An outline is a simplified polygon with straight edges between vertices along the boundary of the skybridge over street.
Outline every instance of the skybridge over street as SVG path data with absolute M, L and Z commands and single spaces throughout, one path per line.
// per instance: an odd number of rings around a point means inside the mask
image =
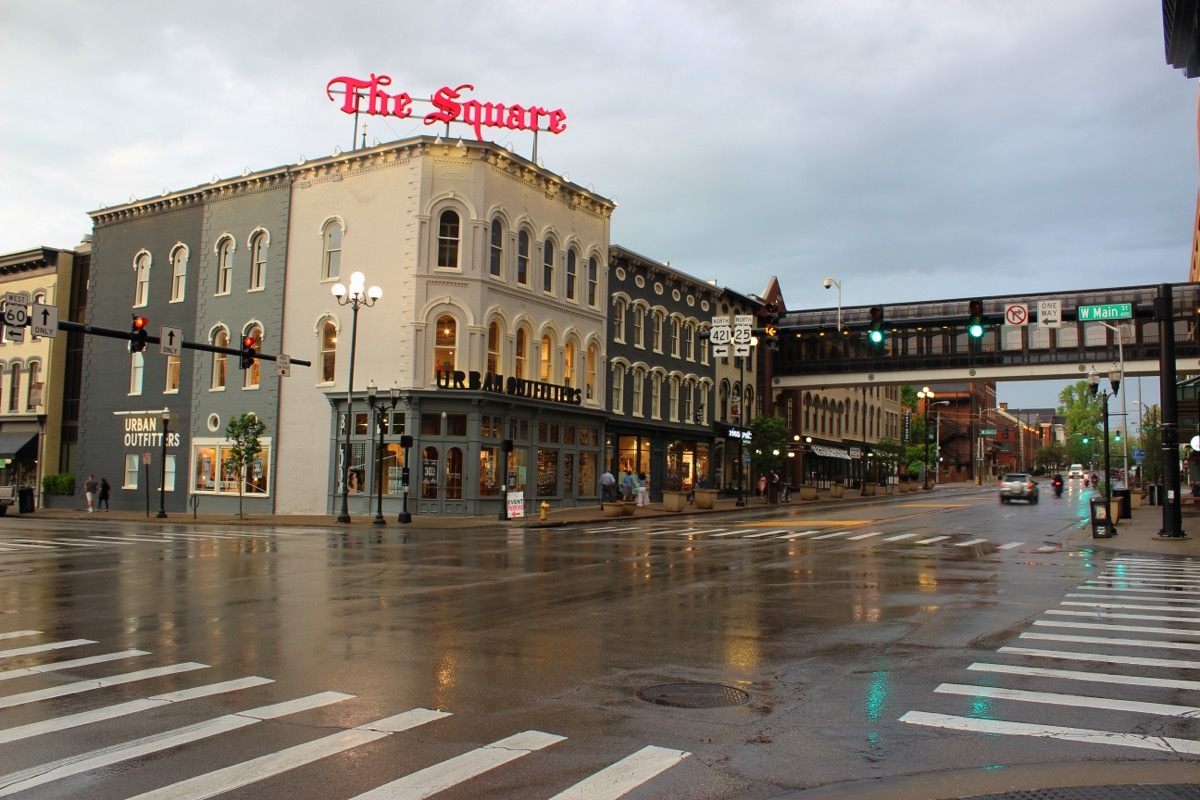
M 1174 331 L 1174 375 L 1200 374 L 1200 283 L 1183 283 L 1143 286 L 822 309 L 786 312 L 779 319 L 778 348 L 770 357 L 769 374 L 773 390 L 884 384 L 924 384 L 944 382 L 1081 379 L 1093 370 L 1104 375 L 1112 364 L 1122 361 L 1125 378 L 1143 375 L 1161 376 L 1162 330 Z M 982 301 L 982 335 L 977 339 L 967 331 L 972 318 L 972 300 Z M 873 326 L 882 330 L 882 342 L 874 344 L 867 337 Z

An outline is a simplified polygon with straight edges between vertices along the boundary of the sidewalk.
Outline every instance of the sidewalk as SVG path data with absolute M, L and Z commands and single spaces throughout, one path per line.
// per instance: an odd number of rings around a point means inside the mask
M 1196 537 L 1200 530 L 1200 514 L 1184 510 L 1180 526 L 1186 536 L 1182 538 L 1161 537 L 1157 534 L 1163 527 L 1163 508 L 1159 506 L 1148 506 L 1143 504 L 1140 508 L 1133 509 L 1131 518 L 1116 521 L 1117 536 L 1110 538 L 1093 538 L 1090 521 L 1074 530 L 1066 539 L 1065 544 L 1072 546 L 1182 556 L 1200 557 L 1200 539 Z

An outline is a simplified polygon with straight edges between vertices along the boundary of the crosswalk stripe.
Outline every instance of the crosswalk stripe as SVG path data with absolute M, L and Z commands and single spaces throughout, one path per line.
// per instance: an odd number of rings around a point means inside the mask
M 689 752 L 651 745 L 643 748 L 554 796 L 549 800 L 616 800 L 657 775 L 676 765 L 689 756 Z
M 1200 714 L 1200 707 L 1123 700 L 1110 698 L 1028 691 L 995 687 L 954 684 L 941 684 L 933 690 L 938 693 L 1009 700 L 1042 704 L 1087 708 L 1093 708 L 1167 716 L 1189 716 Z
M 0 743 L 8 743 L 45 734 L 130 715 L 151 709 L 160 708 L 167 704 L 216 695 L 274 682 L 270 679 L 254 676 L 231 680 L 112 705 L 97 709 L 0 730 Z
M 1136 565 L 1147 565 L 1165 569 L 1172 569 L 1193 572 L 1200 574 L 1200 564 L 1194 561 L 1180 562 L 1167 562 L 1157 559 L 1116 558 L 1110 563 L 1121 565 L 1127 564 Z
M 166 539 L 159 537 L 124 535 L 120 536 L 112 535 L 101 535 L 97 534 L 91 538 L 99 540 L 110 541 L 118 543 L 132 542 L 133 543 L 155 543 L 160 544 L 165 543 Z
M 711 534 L 712 538 L 733 536 L 743 534 L 749 533 L 755 530 L 754 528 L 748 528 L 744 529 L 738 529 L 730 531 L 729 530 L 719 533 Z
M 1200 614 L 1200 608 L 1183 608 L 1172 606 L 1142 605 L 1123 603 L 1084 602 L 1074 601 L 1064 601 L 1059 605 L 1093 608 L 1157 611 L 1173 611 L 1182 614 Z M 1183 616 L 1176 619 L 1185 619 Z
M 752 539 L 776 536 L 787 532 L 787 529 L 780 529 L 778 530 L 774 530 L 746 535 L 748 536 L 743 538 Z
M 0 681 L 21 677 L 25 677 L 41 673 L 69 669 L 137 656 L 149 655 L 149 651 L 135 650 L 128 650 L 112 653 L 29 667 L 0 671 Z
M 1005 550 L 1010 549 L 1021 546 L 1025 542 L 1012 542 L 1001 545 L 996 549 Z
M 1054 678 L 1091 682 L 1162 688 L 1187 689 L 1191 690 L 1200 689 L 1200 681 L 1149 678 L 1106 673 L 1099 673 L 1036 667 L 1028 667 L 977 662 L 968 666 L 967 670 L 1035 677 Z
M 913 543 L 921 545 L 934 543 L 951 538 L 949 535 L 939 535 L 919 540 Z
M 1167 737 L 1157 737 L 1111 731 L 1085 729 L 1003 721 L 914 711 L 908 711 L 899 720 L 911 724 L 983 733 L 1018 735 L 1043 738 L 1052 738 L 1094 744 L 1105 744 L 1155 750 L 1173 753 L 1200 754 L 1200 742 Z
M 23 547 L 28 547 L 40 549 L 59 549 L 52 545 L 43 543 L 38 540 L 16 539 L 6 541 L 7 544 L 17 544 Z
M 17 630 L 19 631 L 4 632 L 0 633 L 0 640 L 6 640 L 40 634 L 43 631 L 37 630 Z
M 837 531 L 813 537 L 813 540 L 818 540 L 839 537 L 852 532 L 848 530 L 843 530 L 841 531 Z
M 1119 587 L 1097 587 L 1085 585 L 1081 585 L 1074 588 L 1087 592 L 1092 592 L 1096 594 L 1080 594 L 1068 593 L 1067 597 L 1077 597 L 1110 596 L 1116 599 L 1133 599 L 1127 595 L 1111 594 L 1117 592 L 1130 592 L 1138 594 L 1146 594 L 1165 595 L 1165 597 L 1151 598 L 1158 600 L 1167 600 L 1178 603 L 1200 603 L 1200 599 L 1194 599 L 1183 595 L 1195 595 L 1195 592 L 1176 589 L 1150 589 Z
M 1200 581 L 1172 579 L 1157 579 L 1130 577 L 1101 577 L 1087 580 L 1087 585 L 1097 585 L 1112 588 L 1111 584 L 1127 584 L 1173 586 L 1200 586 Z
M 186 662 L 97 679 L 91 679 L 0 697 L 0 708 L 9 708 L 48 699 L 82 693 L 103 687 L 112 686 L 199 669 L 207 668 L 207 665 L 194 662 Z
M 848 537 L 848 541 L 854 541 L 861 540 L 878 536 L 880 536 L 884 533 L 881 531 L 877 531 L 856 535 L 857 536 Z
M 75 639 L 65 641 L 48 643 L 13 649 L 0 651 L 0 659 L 10 658 L 39 653 L 83 645 L 97 643 L 93 640 L 83 639 Z
M 722 527 L 716 527 L 718 528 L 713 528 L 697 530 L 688 530 L 680 532 L 680 535 L 699 535 L 719 532 L 726 529 Z
M 982 538 L 977 538 L 966 541 L 954 544 L 954 546 L 959 547 L 965 547 L 986 542 L 989 540 Z
M 896 535 L 882 539 L 881 541 L 888 542 L 899 541 L 915 537 L 919 535 L 914 533 L 906 533 L 897 535 Z
M 420 800 L 523 756 L 562 741 L 567 737 L 536 731 L 526 731 L 482 747 L 421 770 L 356 796 L 350 800 Z
M 1145 648 L 1190 650 L 1200 651 L 1200 644 L 1185 642 L 1173 642 L 1138 639 L 1124 639 L 1120 638 L 1058 634 L 1054 635 L 1025 632 L 1018 637 L 1046 641 L 1072 642 L 1104 645 L 1131 646 Z
M 1081 653 L 1069 651 L 1046 650 L 1038 648 L 1029 648 L 1005 646 L 999 648 L 997 652 L 1036 657 L 1044 657 L 1065 660 L 1074 660 L 1105 663 L 1185 669 L 1200 669 L 1200 661 L 1121 656 L 1106 654 Z
M 1044 545 L 1036 548 L 1036 552 L 1048 552 L 1055 551 L 1060 549 L 1060 547 L 1055 545 Z
M 812 535 L 820 532 L 820 529 L 812 529 L 814 530 L 799 531 L 782 536 L 779 538 L 786 540 L 792 540 Z
M 101 547 L 105 545 L 105 543 L 98 543 L 91 539 L 81 539 L 70 537 L 56 537 L 53 541 L 56 543 L 64 543 L 73 544 L 86 547 Z
M 1200 624 L 1200 619 L 1190 619 L 1182 617 L 1176 617 L 1161 615 L 1112 613 L 1104 612 L 1091 612 L 1055 609 L 1051 609 L 1043 613 L 1054 615 L 1073 616 L 1100 619 L 1122 619 L 1137 620 L 1181 622 L 1187 624 Z
M 1171 628 L 1093 623 L 1072 622 L 1055 620 L 1034 620 L 1033 625 L 1037 626 L 1071 628 L 1078 629 L 1115 631 L 1125 632 L 1156 634 L 1169 634 L 1173 636 L 1200 636 L 1200 631 L 1188 631 Z
M 323 692 L 295 700 L 223 716 L 208 721 L 145 737 L 117 745 L 57 760 L 5 775 L 0 777 L 0 796 L 8 796 L 34 787 L 113 764 L 179 746 L 255 724 L 262 721 L 330 704 L 353 697 L 337 692 Z
M 396 732 L 407 730 L 451 715 L 445 712 L 417 708 L 394 716 L 369 723 L 227 767 L 129 798 L 129 800 L 202 800 L 249 785 L 318 760 L 391 735 Z

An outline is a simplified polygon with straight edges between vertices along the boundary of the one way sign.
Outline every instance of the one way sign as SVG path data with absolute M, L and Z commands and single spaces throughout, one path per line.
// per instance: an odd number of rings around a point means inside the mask
M 34 304 L 31 311 L 30 320 L 31 335 L 37 337 L 56 338 L 58 326 L 58 307 L 40 304 Z
M 180 357 L 183 338 L 181 329 L 166 326 L 162 326 L 160 337 L 160 353 L 164 355 Z

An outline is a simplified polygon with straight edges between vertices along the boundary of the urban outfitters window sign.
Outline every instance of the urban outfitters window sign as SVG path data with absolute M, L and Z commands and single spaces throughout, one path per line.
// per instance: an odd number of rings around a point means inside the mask
M 560 385 L 515 378 L 491 373 L 467 372 L 452 370 L 438 370 L 436 374 L 436 387 L 442 389 L 484 391 L 534 399 L 546 400 L 571 405 L 582 405 L 582 390 L 566 385 Z
M 473 127 L 476 139 L 482 139 L 482 127 L 535 131 L 542 130 L 557 134 L 566 130 L 566 113 L 561 109 L 547 109 L 541 106 L 484 102 L 474 99 L 462 99 L 464 90 L 475 91 L 472 84 L 463 84 L 454 88 L 444 86 L 431 95 L 430 101 L 435 110 L 423 116 L 425 125 L 459 122 Z M 327 97 L 332 101 L 339 93 L 343 99 L 341 110 L 346 114 L 364 113 L 372 115 L 408 118 L 413 114 L 413 97 L 407 92 L 389 93 L 381 90 L 392 83 L 390 76 L 371 73 L 369 80 L 340 75 L 327 83 Z M 360 106 L 360 99 L 367 99 L 366 109 Z
M 123 445 L 127 448 L 150 447 L 160 449 L 163 445 L 162 419 L 158 416 L 152 415 L 147 416 L 125 416 L 124 421 L 124 434 Z M 167 434 L 166 447 L 178 447 L 180 443 L 180 433 L 171 431 Z

